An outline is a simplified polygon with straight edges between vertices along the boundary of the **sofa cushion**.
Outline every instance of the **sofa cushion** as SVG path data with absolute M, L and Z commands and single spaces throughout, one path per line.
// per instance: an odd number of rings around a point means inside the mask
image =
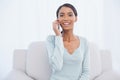
M 51 72 L 50 67 L 48 61 L 47 50 L 46 49 L 45 42 L 34 42 L 36 43 L 32 43 L 29 47 L 27 55 L 26 70 L 27 74 L 33 78 L 37 80 L 49 80 L 50 74 L 50 70 Z
M 102 50 L 100 51 L 101 55 L 102 66 L 102 70 L 103 72 L 112 70 L 112 61 L 111 52 L 108 50 Z M 106 60 L 106 58 L 107 58 L 107 59 Z
M 100 52 L 97 46 L 93 43 L 89 43 L 89 47 L 90 51 L 89 49 L 90 53 L 90 80 L 95 80 L 93 79 L 100 75 L 102 71 L 101 60 Z

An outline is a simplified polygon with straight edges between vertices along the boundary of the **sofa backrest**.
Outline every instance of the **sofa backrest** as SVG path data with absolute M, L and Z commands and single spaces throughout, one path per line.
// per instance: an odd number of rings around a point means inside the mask
M 31 77 L 36 80 L 49 80 L 50 75 L 51 71 L 48 61 L 47 52 L 45 44 L 45 42 L 35 42 L 33 43 L 29 46 L 27 56 L 26 69 L 26 73 Z
M 95 80 L 95 78 L 99 76 L 101 73 L 102 72 L 101 59 L 100 51 L 97 45 L 91 42 L 89 44 L 90 58 L 90 80 Z

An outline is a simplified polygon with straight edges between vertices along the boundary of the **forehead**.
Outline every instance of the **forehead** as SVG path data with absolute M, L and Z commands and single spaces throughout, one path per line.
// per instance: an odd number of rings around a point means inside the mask
M 67 7 L 62 7 L 59 11 L 59 13 L 68 13 L 72 12 L 73 14 L 73 10 L 71 8 Z

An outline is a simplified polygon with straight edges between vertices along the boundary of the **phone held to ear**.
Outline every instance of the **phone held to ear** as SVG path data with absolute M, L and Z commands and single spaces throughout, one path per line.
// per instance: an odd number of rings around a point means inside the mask
M 61 33 L 62 33 L 62 29 L 60 25 L 58 25 L 58 28 Z

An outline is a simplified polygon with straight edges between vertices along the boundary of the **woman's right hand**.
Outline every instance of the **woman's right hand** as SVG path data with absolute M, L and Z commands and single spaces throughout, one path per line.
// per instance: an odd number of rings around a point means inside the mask
M 59 24 L 59 20 L 55 20 L 53 23 L 53 29 L 56 35 L 57 36 L 61 36 L 61 33 L 58 27 L 59 27 L 60 23 Z

